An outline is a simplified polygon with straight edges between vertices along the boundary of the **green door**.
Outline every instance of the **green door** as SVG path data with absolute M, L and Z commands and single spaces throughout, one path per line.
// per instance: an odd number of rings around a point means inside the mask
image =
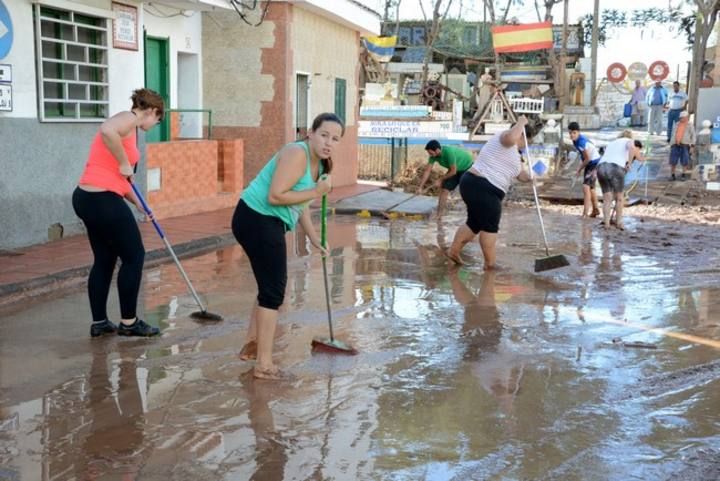
M 159 93 L 163 98 L 165 102 L 165 110 L 169 109 L 169 43 L 168 39 L 149 37 L 145 37 L 145 86 Z M 169 117 L 167 114 L 162 122 L 147 133 L 146 138 L 146 142 L 159 142 L 169 140 L 170 135 L 169 122 Z

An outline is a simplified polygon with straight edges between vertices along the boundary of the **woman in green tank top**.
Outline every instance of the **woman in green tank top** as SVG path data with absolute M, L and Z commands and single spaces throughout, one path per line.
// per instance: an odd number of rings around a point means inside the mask
M 306 140 L 288 144 L 275 154 L 245 190 L 235 210 L 232 221 L 232 229 L 235 237 L 243 248 L 250 261 L 258 287 L 258 296 L 251 314 L 246 342 L 240 353 L 241 360 L 257 359 L 253 377 L 264 379 L 282 379 L 282 375 L 272 361 L 273 342 L 278 316 L 278 309 L 283 302 L 287 280 L 287 266 L 285 234 L 299 223 L 308 236 L 312 245 L 327 254 L 312 223 L 308 206 L 314 199 L 327 193 L 331 188 L 332 155 L 344 133 L 344 124 L 334 113 L 324 113 L 316 117 Z

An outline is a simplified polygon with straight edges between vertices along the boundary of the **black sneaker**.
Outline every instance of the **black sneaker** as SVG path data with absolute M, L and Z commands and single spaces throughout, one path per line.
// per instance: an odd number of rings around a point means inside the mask
M 108 320 L 103 320 L 105 321 L 94 322 L 91 324 L 90 333 L 91 337 L 97 337 L 101 336 L 105 334 L 112 334 L 117 332 L 118 327 Z
M 160 334 L 159 328 L 153 327 L 149 325 L 144 321 L 140 319 L 136 319 L 136 321 L 131 325 L 127 325 L 120 323 L 117 330 L 117 334 L 126 336 L 130 336 L 149 337 L 154 336 Z

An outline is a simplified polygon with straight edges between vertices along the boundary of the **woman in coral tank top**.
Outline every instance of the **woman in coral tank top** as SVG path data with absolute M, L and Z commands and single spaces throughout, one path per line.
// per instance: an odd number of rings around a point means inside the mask
M 88 278 L 88 292 L 93 320 L 90 331 L 92 338 L 111 332 L 131 336 L 151 336 L 159 334 L 159 329 L 150 326 L 135 316 L 145 252 L 140 232 L 133 214 L 125 201 L 129 201 L 142 210 L 132 191 L 130 183 L 140 154 L 136 144 L 136 133 L 138 128 L 147 131 L 156 125 L 164 116 L 164 103 L 162 97 L 152 90 L 138 89 L 133 92 L 131 110 L 118 113 L 104 122 L 92 142 L 86 166 L 72 197 L 73 208 L 84 224 L 94 256 L 94 262 Z M 121 321 L 118 327 L 107 318 L 106 305 L 114 270 L 119 257 L 121 261 L 117 282 L 120 303 Z

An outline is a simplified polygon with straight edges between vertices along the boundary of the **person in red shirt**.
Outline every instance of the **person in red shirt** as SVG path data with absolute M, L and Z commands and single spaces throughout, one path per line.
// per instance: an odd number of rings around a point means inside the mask
M 136 316 L 137 299 L 142 275 L 145 252 L 140 232 L 133 214 L 125 200 L 130 201 L 143 211 L 131 188 L 134 167 L 140 157 L 136 139 L 137 128 L 148 131 L 162 119 L 164 114 L 164 101 L 160 95 L 150 89 L 138 89 L 133 92 L 131 110 L 118 113 L 103 122 L 91 145 L 86 166 L 72 197 L 72 204 L 75 212 L 84 224 L 94 257 L 94 261 L 88 279 L 88 293 L 93 321 L 90 330 L 91 337 L 96 337 L 110 333 L 131 336 L 151 336 L 159 334 L 159 328 L 150 326 Z M 113 274 L 118 258 L 122 261 L 117 280 L 121 314 L 121 321 L 118 327 L 108 319 L 106 306 Z

